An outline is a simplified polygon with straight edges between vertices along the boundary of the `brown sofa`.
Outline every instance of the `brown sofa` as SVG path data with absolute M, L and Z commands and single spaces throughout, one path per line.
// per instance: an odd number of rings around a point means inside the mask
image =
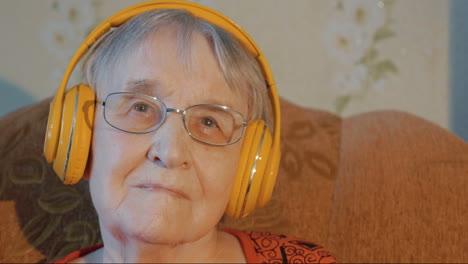
M 432 123 L 406 113 L 394 111 L 371 112 L 347 118 L 341 118 L 327 112 L 303 108 L 282 100 L 282 146 L 283 153 L 278 180 L 272 200 L 268 205 L 241 221 L 226 219 L 222 225 L 242 229 L 264 230 L 291 235 L 324 245 L 342 262 L 468 262 L 468 143 Z M 48 99 L 5 116 L 0 122 L 0 262 L 40 262 L 52 260 L 72 250 L 100 242 L 96 216 L 91 204 L 86 181 L 74 186 L 63 186 L 42 156 L 43 140 L 48 110 Z

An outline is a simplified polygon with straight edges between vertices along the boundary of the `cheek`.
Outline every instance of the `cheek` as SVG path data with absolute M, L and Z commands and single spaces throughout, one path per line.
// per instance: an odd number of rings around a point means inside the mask
M 122 190 L 126 176 L 132 170 L 141 162 L 141 158 L 143 154 L 139 153 L 135 139 L 128 138 L 130 134 L 119 131 L 107 125 L 103 119 L 96 118 L 96 124 L 94 130 L 92 148 L 92 155 L 90 173 L 90 185 L 94 203 L 102 203 L 99 201 L 119 201 L 121 196 L 125 194 L 126 190 Z
M 197 153 L 194 157 L 198 157 L 195 163 L 195 168 L 198 170 L 196 175 L 201 175 L 199 179 L 201 183 L 204 193 L 208 195 L 207 199 L 211 199 L 211 201 L 218 200 L 216 199 L 227 200 L 230 196 L 230 191 L 238 170 L 238 165 L 242 142 L 236 144 L 220 148 L 209 146 L 204 149 L 203 153 Z
M 93 168 L 92 172 L 99 172 L 100 175 L 103 172 L 110 172 L 114 166 L 119 164 L 122 159 L 123 153 L 133 153 L 130 149 L 131 145 L 127 145 L 125 140 L 121 139 L 122 136 L 120 136 L 112 130 L 116 129 L 111 128 L 105 124 L 105 120 L 101 122 L 97 122 L 96 126 L 94 130 L 93 139 L 92 149 L 93 159 Z
M 144 139 L 144 137 L 124 132 L 114 128 L 107 124 L 102 115 L 102 110 L 103 109 L 99 109 L 101 114 L 96 116 L 93 134 L 92 152 L 93 156 L 93 160 L 97 162 L 97 169 L 109 170 L 111 168 L 128 163 L 130 163 L 142 155 L 143 149 L 139 147 Z

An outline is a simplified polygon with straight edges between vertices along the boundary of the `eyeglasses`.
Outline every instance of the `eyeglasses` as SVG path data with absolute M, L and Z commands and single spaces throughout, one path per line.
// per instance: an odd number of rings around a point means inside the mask
M 240 140 L 247 124 L 244 119 L 243 115 L 239 112 L 228 107 L 212 104 L 201 104 L 190 106 L 184 110 L 171 108 L 167 108 L 165 104 L 158 98 L 143 94 L 128 92 L 116 92 L 108 95 L 105 100 L 101 103 L 104 108 L 104 118 L 109 125 L 119 130 L 131 133 L 143 134 L 152 132 L 159 128 L 165 121 L 169 112 L 173 112 L 182 114 L 182 120 L 187 133 L 196 140 L 207 144 L 220 146 L 233 144 Z

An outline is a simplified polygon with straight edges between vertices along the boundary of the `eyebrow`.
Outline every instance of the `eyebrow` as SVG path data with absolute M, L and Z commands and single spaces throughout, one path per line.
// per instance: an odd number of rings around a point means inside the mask
M 158 88 L 160 85 L 159 81 L 155 80 L 143 79 L 139 79 L 137 80 L 129 80 L 126 84 L 124 90 L 124 91 L 131 92 L 140 93 L 152 96 L 156 96 L 156 92 Z
M 161 84 L 158 80 L 154 79 L 136 79 L 132 80 L 128 80 L 123 91 L 127 92 L 131 92 L 143 94 L 155 97 L 161 99 L 163 99 L 158 96 L 161 96 L 160 92 Z M 199 104 L 213 104 L 222 106 L 226 106 L 234 110 L 239 111 L 239 110 L 231 107 L 233 106 L 229 104 L 224 100 L 220 100 L 213 98 L 207 101 L 203 102 L 196 103 Z M 167 95 L 163 95 L 163 97 L 165 96 Z

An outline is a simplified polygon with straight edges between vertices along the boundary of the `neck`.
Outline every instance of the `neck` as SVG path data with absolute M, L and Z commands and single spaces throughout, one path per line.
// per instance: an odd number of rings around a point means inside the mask
M 102 236 L 105 247 L 104 248 L 99 262 L 108 263 L 185 263 L 196 262 L 200 263 L 217 262 L 232 262 L 233 258 L 238 256 L 232 255 L 233 250 L 232 245 L 238 246 L 239 244 L 236 238 L 215 228 L 197 240 L 193 241 L 185 241 L 166 243 L 164 241 L 152 242 L 145 241 L 135 237 L 127 236 L 124 234 L 116 232 L 110 232 L 101 226 Z M 236 263 L 240 261 L 236 258 Z

